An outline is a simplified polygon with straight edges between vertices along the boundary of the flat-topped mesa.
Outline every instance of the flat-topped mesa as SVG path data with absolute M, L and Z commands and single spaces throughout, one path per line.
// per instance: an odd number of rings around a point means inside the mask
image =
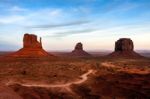
M 90 54 L 83 50 L 83 44 L 80 42 L 76 44 L 74 49 L 70 54 L 71 56 L 76 57 L 86 57 L 89 56 L 87 57 L 92 56 Z
M 134 51 L 134 46 L 133 41 L 129 38 L 121 38 L 115 42 L 115 51 L 108 56 L 115 57 L 121 57 L 132 58 L 136 58 L 143 57 L 141 56 L 137 53 Z
M 50 57 L 50 56 L 54 57 L 54 56 L 46 52 L 42 47 L 42 39 L 41 37 L 39 42 L 37 39 L 37 36 L 33 34 L 26 34 L 28 33 L 24 34 L 23 41 L 23 48 L 22 48 L 18 51 L 12 54 L 11 55 L 11 56 L 16 57 Z
M 115 51 L 133 51 L 134 50 L 134 46 L 133 41 L 129 38 L 123 38 L 119 39 L 119 40 L 115 42 Z
M 24 34 L 23 43 L 23 48 L 41 48 L 42 50 L 42 42 L 40 37 L 40 43 L 37 39 L 37 36 L 33 34 Z

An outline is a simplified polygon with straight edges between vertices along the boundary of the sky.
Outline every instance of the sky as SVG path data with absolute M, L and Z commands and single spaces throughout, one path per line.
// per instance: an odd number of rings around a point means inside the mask
M 44 49 L 51 51 L 69 51 L 73 50 L 76 43 L 81 41 L 83 44 L 84 50 L 90 51 L 113 50 L 115 41 L 121 38 L 130 38 L 134 41 L 134 45 L 136 50 L 150 50 L 150 0 L 0 0 L 0 51 L 9 51 L 13 50 L 14 51 L 19 49 L 22 47 L 22 43 L 23 35 L 27 33 L 35 34 L 42 38 L 43 44 Z

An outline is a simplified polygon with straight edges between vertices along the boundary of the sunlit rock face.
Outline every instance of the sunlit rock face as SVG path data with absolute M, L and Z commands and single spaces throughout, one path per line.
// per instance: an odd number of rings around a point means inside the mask
M 132 58 L 136 58 L 143 57 L 141 56 L 137 53 L 134 51 L 134 46 L 133 41 L 129 38 L 121 38 L 115 42 L 115 51 L 108 56 L 115 57 L 119 57 Z
M 74 49 L 70 54 L 71 56 L 78 57 L 87 57 L 92 56 L 90 54 L 83 50 L 83 44 L 80 42 L 76 44 Z
M 19 57 L 45 57 L 54 56 L 52 55 L 51 55 L 45 51 L 42 47 L 42 38 L 40 38 L 40 41 L 37 40 L 37 36 L 33 34 L 24 34 L 23 41 L 23 48 L 22 48 L 18 51 L 10 55 L 10 56 Z
M 33 34 L 25 34 L 23 40 L 23 48 L 41 48 L 42 50 L 42 46 L 41 37 L 40 39 L 40 43 L 37 39 L 37 36 Z

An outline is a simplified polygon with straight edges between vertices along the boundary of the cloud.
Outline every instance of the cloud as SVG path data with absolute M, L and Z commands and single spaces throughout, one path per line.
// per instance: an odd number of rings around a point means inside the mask
M 23 15 L 29 12 L 28 9 L 17 6 L 8 6 L 10 7 L 1 6 L 1 10 L 0 14 L 1 12 L 0 19 L 0 24 L 2 24 L 6 25 L 7 23 L 7 25 L 14 24 L 18 24 L 20 22 L 25 22 L 25 20 L 27 17 L 27 15 Z
M 100 7 L 96 7 L 95 11 L 96 9 L 97 13 L 98 11 L 100 15 L 105 15 L 103 16 L 110 15 L 112 16 L 113 14 L 115 16 L 120 14 L 121 13 L 126 13 L 137 8 L 141 6 L 143 4 L 139 4 L 129 0 L 123 0 L 125 1 L 121 0 L 113 0 L 109 2 L 107 2 Z M 99 4 L 101 5 L 100 2 Z
M 145 28 L 141 25 L 124 25 L 126 26 L 122 25 L 124 26 L 119 26 L 109 27 L 101 29 L 97 27 L 85 28 L 85 27 L 82 29 L 75 29 L 67 30 L 53 31 L 49 30 L 51 31 L 47 31 L 47 33 L 45 36 L 43 34 L 43 37 L 49 37 L 55 38 L 60 37 L 64 37 L 72 35 L 82 34 L 91 35 L 88 37 L 109 37 L 113 36 L 111 37 L 116 36 L 131 36 L 136 34 L 137 35 L 138 35 L 143 31 L 145 30 L 145 35 L 147 32 L 148 30 L 149 32 L 149 28 L 145 27 Z M 48 34 L 48 33 L 50 33 L 52 34 Z
M 40 29 L 45 28 L 52 28 L 65 27 L 71 26 L 82 25 L 87 24 L 91 21 L 84 20 L 80 20 L 78 21 L 74 21 L 66 23 L 66 22 L 58 24 L 52 24 L 42 25 L 28 26 L 28 28 L 42 28 Z
M 2 10 L 4 13 L 5 11 L 5 14 L 1 14 L 0 17 L 0 24 L 6 24 L 11 25 L 9 24 L 19 25 L 24 27 L 24 25 L 30 24 L 30 25 L 42 23 L 42 22 L 45 23 L 50 22 L 61 15 L 62 15 L 61 9 L 54 9 L 50 8 L 52 9 L 48 8 L 35 10 L 28 10 L 27 8 L 23 8 L 16 6 L 11 6 L 13 7 L 5 8 L 5 6 Z M 0 13 L 2 13 L 1 11 Z
M 0 24 L 9 24 L 17 22 L 24 19 L 24 17 L 22 16 L 17 15 L 14 15 L 10 16 L 6 16 L 0 17 Z
M 65 36 L 79 34 L 90 33 L 99 29 L 93 28 L 90 29 L 86 29 L 72 30 L 65 30 L 67 31 L 57 32 L 53 33 L 53 35 L 47 35 L 43 37 L 64 37 Z
M 28 11 L 28 9 L 22 8 L 18 6 L 14 6 L 10 8 L 9 7 L 8 11 L 15 12 L 21 12 Z

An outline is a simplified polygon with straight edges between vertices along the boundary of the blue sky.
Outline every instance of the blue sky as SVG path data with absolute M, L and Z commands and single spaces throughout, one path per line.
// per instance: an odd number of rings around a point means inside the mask
M 22 39 L 24 33 L 30 33 L 35 34 L 43 38 L 43 45 L 46 50 L 72 50 L 74 46 L 77 42 L 83 42 L 85 50 L 114 50 L 114 43 L 117 39 L 127 37 L 133 40 L 135 45 L 135 49 L 143 49 L 150 50 L 150 38 L 149 40 L 150 34 L 150 0 L 0 0 L 0 50 L 17 50 L 22 47 Z

